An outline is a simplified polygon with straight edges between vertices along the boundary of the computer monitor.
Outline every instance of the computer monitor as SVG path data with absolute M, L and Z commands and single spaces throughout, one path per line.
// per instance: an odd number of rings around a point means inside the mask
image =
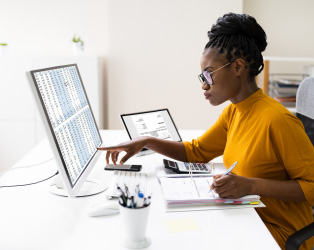
M 96 163 L 100 153 L 97 151 L 97 147 L 101 146 L 102 140 L 89 102 L 83 84 L 78 68 L 76 64 L 66 65 L 30 71 L 27 74 L 46 128 L 48 138 L 50 142 L 59 171 L 59 177 L 50 185 L 50 191 L 56 194 L 71 197 L 91 195 L 106 190 L 106 185 L 96 180 L 88 181 L 87 177 Z

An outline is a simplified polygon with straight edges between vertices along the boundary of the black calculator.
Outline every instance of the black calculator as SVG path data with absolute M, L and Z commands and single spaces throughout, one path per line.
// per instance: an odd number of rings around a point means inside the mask
M 204 173 L 205 174 L 210 174 L 212 171 L 212 163 L 194 163 L 186 162 L 172 161 L 165 159 L 163 159 L 163 162 L 165 166 L 165 168 L 170 169 L 177 173 L 183 174 L 187 174 L 191 173 L 200 174 Z

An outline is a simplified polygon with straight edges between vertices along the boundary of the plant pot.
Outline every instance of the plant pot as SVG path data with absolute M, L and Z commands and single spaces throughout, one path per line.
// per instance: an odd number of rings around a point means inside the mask
M 84 47 L 82 43 L 74 43 L 73 41 L 72 45 L 72 49 L 73 55 L 82 55 L 84 51 Z
M 0 56 L 7 56 L 9 54 L 8 51 L 8 47 L 6 44 L 5 46 L 1 45 L 0 48 Z

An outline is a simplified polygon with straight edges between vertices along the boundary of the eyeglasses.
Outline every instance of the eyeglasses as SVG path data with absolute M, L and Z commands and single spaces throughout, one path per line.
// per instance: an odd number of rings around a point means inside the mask
M 212 74 L 217 71 L 225 67 L 231 63 L 230 61 L 229 63 L 228 63 L 217 69 L 212 72 L 204 71 L 198 76 L 199 79 L 202 84 L 205 82 L 206 83 L 209 85 L 213 85 L 214 84 L 213 81 Z

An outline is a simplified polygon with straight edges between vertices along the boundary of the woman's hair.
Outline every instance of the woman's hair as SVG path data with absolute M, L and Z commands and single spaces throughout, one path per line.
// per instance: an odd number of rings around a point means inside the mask
M 221 54 L 226 54 L 226 58 L 230 61 L 238 58 L 242 58 L 249 64 L 250 76 L 253 78 L 259 74 L 264 68 L 263 58 L 261 52 L 263 52 L 267 45 L 266 39 L 267 39 L 266 35 L 264 31 L 254 18 L 246 14 L 241 14 L 229 13 L 217 19 L 217 21 L 208 32 L 209 42 L 206 44 L 205 49 L 210 48 L 217 48 Z

